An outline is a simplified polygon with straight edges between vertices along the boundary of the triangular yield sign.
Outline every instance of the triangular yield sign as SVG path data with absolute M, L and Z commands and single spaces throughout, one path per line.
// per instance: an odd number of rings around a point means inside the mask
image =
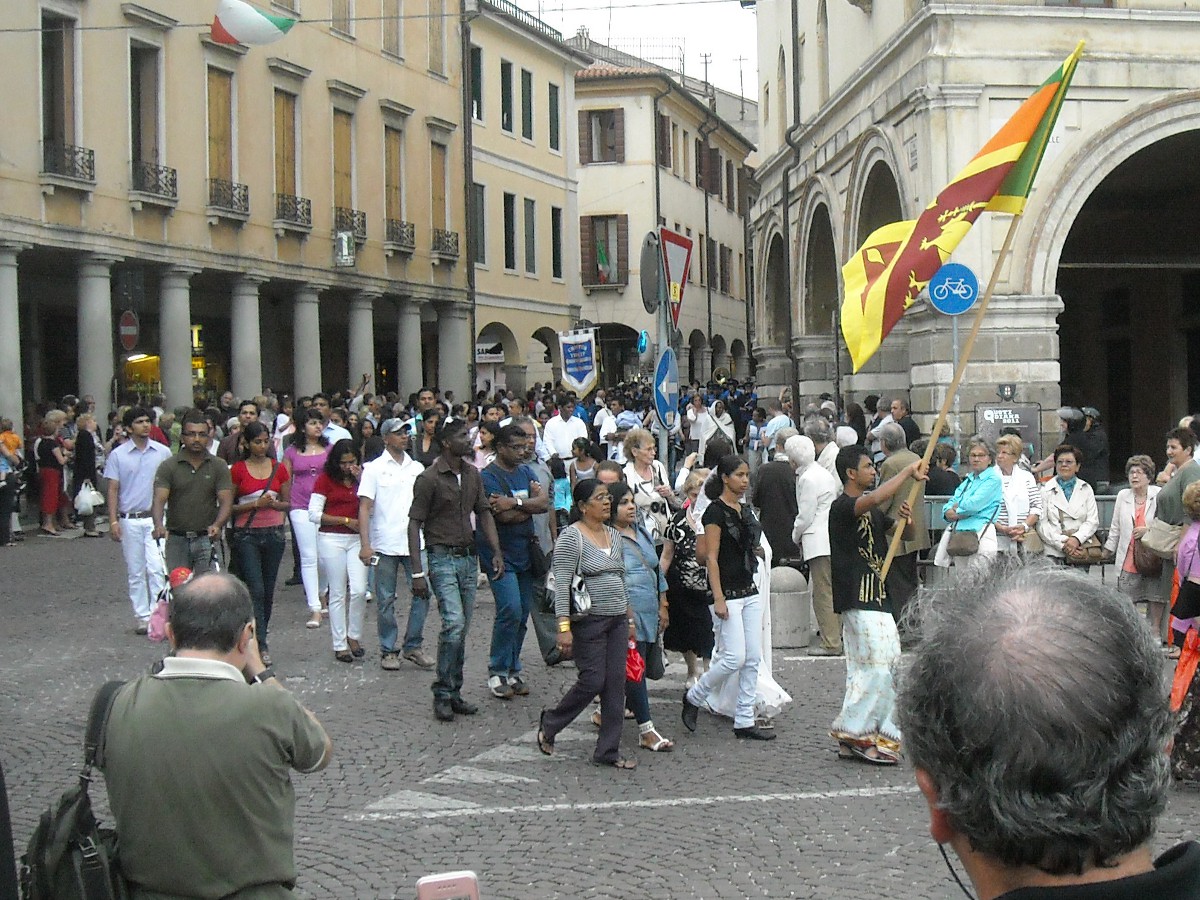
M 667 301 L 673 328 L 678 329 L 679 316 L 687 281 L 693 244 L 693 239 L 664 228 L 660 227 L 659 234 Z

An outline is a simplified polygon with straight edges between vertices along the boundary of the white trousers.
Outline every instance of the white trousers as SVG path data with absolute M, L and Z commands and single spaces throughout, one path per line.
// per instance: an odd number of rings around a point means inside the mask
M 753 727 L 755 723 L 755 706 L 759 667 L 762 659 L 762 628 L 764 609 L 761 594 L 756 593 L 748 597 L 727 600 L 728 617 L 724 621 L 719 620 L 717 640 L 720 651 L 715 654 L 710 668 L 688 693 L 689 701 L 702 707 L 711 693 L 720 693 L 729 678 L 735 678 L 738 686 L 734 724 L 735 728 Z
M 301 560 L 301 574 L 307 606 L 311 612 L 320 612 L 320 595 L 328 589 L 328 578 L 324 568 L 320 563 L 317 541 L 319 526 L 309 520 L 307 509 L 303 510 L 291 510 L 289 514 Z
M 127 571 L 129 595 L 135 617 L 146 620 L 151 614 L 152 604 L 166 585 L 166 575 L 162 553 L 152 537 L 153 527 L 152 518 L 139 519 L 120 519 L 121 545 Z
M 360 542 L 359 535 L 318 533 L 317 541 L 321 563 L 329 583 L 329 622 L 334 651 L 347 650 L 347 637 L 361 642 L 366 602 L 367 570 L 359 558 Z M 349 586 L 349 601 L 347 609 L 347 582 Z

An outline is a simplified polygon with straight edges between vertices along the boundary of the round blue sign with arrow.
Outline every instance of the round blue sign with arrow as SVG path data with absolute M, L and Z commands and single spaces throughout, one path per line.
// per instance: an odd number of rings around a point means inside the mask
M 930 302 L 940 313 L 955 316 L 964 313 L 972 308 L 978 297 L 978 278 L 970 268 L 958 263 L 947 263 L 938 270 L 930 281 L 927 289 Z

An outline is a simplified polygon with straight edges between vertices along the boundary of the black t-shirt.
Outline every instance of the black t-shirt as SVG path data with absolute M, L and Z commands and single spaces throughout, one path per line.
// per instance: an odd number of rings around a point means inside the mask
M 906 440 L 906 444 L 910 446 L 912 443 L 920 438 L 920 431 L 919 427 L 914 420 L 911 415 L 906 415 L 897 422 L 905 432 Z
M 727 594 L 733 591 L 742 591 L 753 587 L 753 574 L 757 564 L 754 554 L 759 527 L 752 511 L 747 507 L 737 510 L 731 508 L 718 497 L 705 510 L 701 519 L 704 526 L 715 525 L 721 529 L 721 538 L 718 550 L 718 561 L 722 591 Z
M 891 605 L 879 574 L 887 549 L 886 533 L 888 519 L 875 507 L 861 516 L 854 515 L 856 498 L 844 493 L 832 502 L 829 517 L 829 529 L 834 611 L 840 614 L 852 609 L 891 612 Z
M 55 448 L 61 447 L 61 444 L 55 436 L 43 436 L 37 441 L 36 452 L 37 461 L 39 468 L 60 470 L 64 468 L 54 453 Z

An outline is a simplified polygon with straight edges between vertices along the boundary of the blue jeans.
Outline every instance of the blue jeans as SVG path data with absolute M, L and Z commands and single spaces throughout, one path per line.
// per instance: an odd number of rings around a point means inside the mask
M 521 673 L 520 653 L 525 639 L 533 599 L 534 579 L 530 571 L 517 572 L 506 567 L 503 577 L 490 582 L 496 605 L 496 609 L 489 662 L 489 675 L 512 677 Z
M 634 713 L 636 722 L 641 725 L 651 721 L 650 705 L 645 675 L 638 682 L 625 681 L 625 690 L 626 706 Z M 636 646 L 644 661 L 647 656 L 650 643 L 638 640 Z
M 196 576 L 210 571 L 213 542 L 206 534 L 191 538 L 175 534 L 169 534 L 166 540 L 165 556 L 167 572 L 179 567 L 190 568 Z
M 267 636 L 273 605 L 273 596 L 278 572 L 285 548 L 285 542 L 280 528 L 250 528 L 237 531 L 231 541 L 231 553 L 236 557 L 240 578 L 246 585 L 251 596 L 255 615 L 257 640 L 260 652 L 268 649 Z
M 427 548 L 429 584 L 437 598 L 439 611 L 442 621 L 437 654 L 437 676 L 432 687 L 435 699 L 450 699 L 461 698 L 466 635 L 473 612 L 479 568 L 478 556 L 472 555 L 454 556 L 446 547 L 435 545 Z
M 382 653 L 396 652 L 398 629 L 394 606 L 397 593 L 399 568 L 403 567 L 410 590 L 412 585 L 412 566 L 410 557 L 380 554 L 378 564 L 368 571 L 374 573 L 374 590 L 377 607 L 377 625 Z M 429 608 L 429 599 L 413 595 L 402 649 L 406 652 L 421 648 L 425 622 Z M 422 566 L 427 569 L 424 552 L 422 554 Z

